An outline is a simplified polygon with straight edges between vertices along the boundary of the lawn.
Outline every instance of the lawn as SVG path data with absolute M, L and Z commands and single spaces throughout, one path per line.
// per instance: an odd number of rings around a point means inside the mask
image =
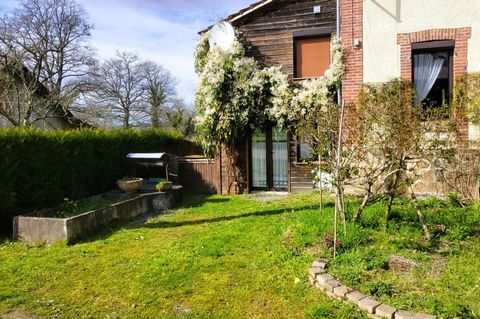
M 318 235 L 329 223 L 324 216 L 319 215 L 315 203 L 316 197 L 311 196 L 292 196 L 271 202 L 263 202 L 246 196 L 230 197 L 199 197 L 187 199 L 185 208 L 151 220 L 146 224 L 139 223 L 112 229 L 82 243 L 71 246 L 60 243 L 48 246 L 29 246 L 19 243 L 5 242 L 0 248 L 0 313 L 18 309 L 44 317 L 79 318 L 322 318 L 366 318 L 340 302 L 332 302 L 319 292 L 308 285 L 307 270 L 315 255 L 315 250 L 307 248 L 317 243 Z
M 333 204 L 328 201 L 322 215 L 317 208 L 318 194 L 287 196 L 268 201 L 250 196 L 223 197 L 219 196 L 186 198 L 184 208 L 149 220 L 111 229 L 74 246 L 63 244 L 29 246 L 21 243 L 4 242 L 0 247 L 0 316 L 15 309 L 48 318 L 345 318 L 367 318 L 349 306 L 329 299 L 321 292 L 309 286 L 306 270 L 316 257 L 331 255 L 331 251 L 324 247 L 324 236 L 332 231 Z M 436 239 L 429 244 L 422 239 L 422 232 L 410 203 L 405 201 L 395 202 L 393 218 L 385 231 L 380 221 L 384 206 L 380 201 L 366 210 L 359 225 L 349 224 L 347 236 L 342 235 L 338 258 L 332 263 L 329 271 L 353 287 L 402 308 L 440 315 L 445 318 L 479 318 L 480 272 L 480 240 L 479 236 L 480 214 L 476 207 L 459 208 L 455 203 L 427 200 L 421 204 Z M 357 201 L 351 200 L 347 208 L 352 211 Z

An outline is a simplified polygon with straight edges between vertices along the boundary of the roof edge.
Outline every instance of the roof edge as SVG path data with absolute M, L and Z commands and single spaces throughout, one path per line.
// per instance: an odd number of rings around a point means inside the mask
M 222 20 L 231 23 L 233 23 L 245 17 L 258 10 L 275 1 L 276 0 L 261 0 L 259 1 L 254 3 L 250 5 L 250 6 L 240 10 L 237 12 L 228 16 L 226 19 Z M 198 32 L 198 34 L 202 35 L 210 30 L 213 26 L 214 25 L 211 25 L 205 29 Z

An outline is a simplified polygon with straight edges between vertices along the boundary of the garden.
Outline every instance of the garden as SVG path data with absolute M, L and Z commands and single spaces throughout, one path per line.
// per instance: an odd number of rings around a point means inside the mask
M 332 259 L 332 219 L 334 214 L 333 201 L 325 198 L 323 210 L 319 210 L 318 193 L 303 195 L 273 196 L 257 195 L 229 196 L 192 196 L 185 199 L 183 208 L 162 215 L 114 226 L 71 247 L 63 243 L 30 245 L 6 240 L 0 246 L 0 313 L 8 317 L 8 313 L 64 318 L 82 317 L 135 318 L 143 317 L 182 318 L 368 318 L 350 306 L 329 299 L 326 294 L 310 286 L 307 270 L 314 259 L 324 257 L 331 259 L 328 271 L 355 289 L 397 307 L 437 315 L 441 318 L 478 318 L 480 313 L 478 300 L 480 279 L 478 271 L 480 258 L 479 241 L 480 210 L 478 206 L 465 206 L 453 197 L 449 200 L 426 199 L 421 201 L 427 224 L 433 230 L 433 240 L 425 241 L 422 228 L 416 217 L 415 207 L 410 200 L 394 200 L 390 222 L 383 226 L 384 201 L 379 201 L 366 208 L 358 223 L 348 222 L 346 236 L 340 229 L 337 259 Z M 348 197 L 346 210 L 349 217 L 359 204 L 359 200 Z
M 337 96 L 344 70 L 341 39 L 332 40 L 332 64 L 322 77 L 293 84 L 280 67 L 265 67 L 250 57 L 242 39 L 234 38 L 228 50 L 210 46 L 206 34 L 198 44 L 195 67 L 200 79 L 196 99 L 196 137 L 208 159 L 214 159 L 225 149 L 234 180 L 239 177 L 237 144 L 255 130 L 274 125 L 282 126 L 295 138 L 308 144 L 313 157 L 307 159 L 312 168 L 312 191 L 318 185 L 325 186 L 323 190 L 306 194 L 259 193 L 230 196 L 185 194 L 181 208 L 165 205 L 156 194 L 110 196 L 118 181 L 130 183 L 127 175 L 136 177 L 126 154 L 159 151 L 177 155 L 199 154 L 199 147 L 181 134 L 159 130 L 107 130 L 87 129 L 62 132 L 46 132 L 33 129 L 6 129 L 0 131 L 0 218 L 2 226 L 14 224 L 13 233 L 18 235 L 22 217 L 29 222 L 43 217 L 42 224 L 55 223 L 67 231 L 50 240 L 32 236 L 24 243 L 3 239 L 0 244 L 0 316 L 34 318 L 152 318 L 368 318 L 353 306 L 334 300 L 310 284 L 308 271 L 313 261 L 322 258 L 329 260 L 327 272 L 353 289 L 397 308 L 448 318 L 480 318 L 480 274 L 480 207 L 478 203 L 478 146 L 468 147 L 458 122 L 478 123 L 477 73 L 457 79 L 453 104 L 434 108 L 419 104 L 412 105 L 416 93 L 410 82 L 400 79 L 362 87 L 357 105 L 347 105 Z M 156 180 L 159 192 L 170 186 L 168 168 L 164 180 Z M 73 230 L 84 229 L 82 236 L 68 235 L 68 228 L 73 225 Z M 92 226 L 91 220 L 102 220 L 102 227 Z M 331 181 L 324 184 L 326 173 Z

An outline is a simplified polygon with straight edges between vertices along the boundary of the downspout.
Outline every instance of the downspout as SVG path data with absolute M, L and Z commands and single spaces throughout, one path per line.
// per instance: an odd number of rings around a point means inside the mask
M 336 0 L 336 34 L 337 38 L 340 38 L 341 27 L 340 18 L 341 20 L 340 7 L 340 1 L 342 0 Z M 337 91 L 337 102 L 340 106 L 342 103 L 342 96 L 341 83 L 340 86 Z

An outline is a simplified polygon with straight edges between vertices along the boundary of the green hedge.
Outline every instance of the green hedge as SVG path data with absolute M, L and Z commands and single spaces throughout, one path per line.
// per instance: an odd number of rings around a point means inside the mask
M 44 208 L 51 207 L 61 202 L 65 197 L 77 199 L 114 189 L 116 180 L 131 173 L 132 164 L 125 156 L 130 152 L 160 152 L 165 151 L 171 154 L 180 155 L 194 154 L 201 151 L 196 145 L 186 140 L 180 134 L 158 130 L 95 130 L 91 129 L 66 131 L 41 131 L 33 129 L 0 129 L 0 226 L 10 227 L 13 216 Z

